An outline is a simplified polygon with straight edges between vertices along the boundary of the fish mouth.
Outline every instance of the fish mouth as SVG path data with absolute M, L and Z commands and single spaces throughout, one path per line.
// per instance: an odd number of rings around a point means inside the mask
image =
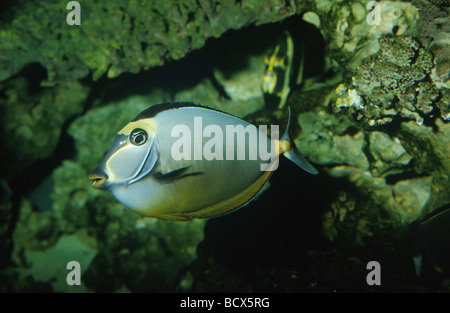
M 108 177 L 106 174 L 101 171 L 97 169 L 96 169 L 89 174 L 89 179 L 92 180 L 93 180 L 92 185 L 95 189 L 106 189 L 101 187 L 105 185 L 103 184 L 107 181 Z

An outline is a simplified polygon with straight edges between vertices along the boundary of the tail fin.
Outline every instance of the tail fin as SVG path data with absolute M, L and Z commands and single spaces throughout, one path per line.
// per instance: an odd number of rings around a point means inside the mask
M 289 106 L 288 108 L 289 112 L 288 123 L 285 132 L 282 137 L 280 141 L 286 141 L 290 144 L 290 149 L 286 152 L 284 154 L 287 158 L 293 162 L 298 166 L 304 170 L 312 174 L 318 174 L 318 171 L 307 160 L 302 157 L 295 144 L 292 140 L 289 134 L 289 130 L 291 115 L 291 111 Z

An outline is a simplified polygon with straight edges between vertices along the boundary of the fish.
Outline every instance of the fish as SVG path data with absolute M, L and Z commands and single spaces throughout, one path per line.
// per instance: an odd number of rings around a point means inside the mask
M 256 126 L 228 113 L 196 103 L 188 102 L 170 102 L 154 105 L 143 111 L 117 133 L 113 143 L 98 167 L 89 174 L 93 188 L 110 191 L 118 201 L 137 214 L 158 219 L 182 221 L 217 217 L 234 211 L 248 204 L 258 196 L 274 170 L 278 167 L 278 156 L 282 154 L 306 171 L 312 174 L 318 173 L 314 166 L 301 156 L 289 135 L 290 108 L 288 123 L 284 135 L 279 139 L 276 134 L 277 127 L 271 124 L 271 135 L 267 136 L 267 127 Z
M 416 247 L 416 252 L 413 257 L 413 261 L 417 276 L 427 282 L 438 281 L 446 277 L 450 277 L 450 203 L 435 210 L 416 223 L 411 226 L 413 230 L 413 235 L 412 239 Z
M 318 80 L 323 80 L 324 72 L 324 43 L 323 38 L 317 28 L 311 24 L 304 21 L 298 20 L 298 16 L 287 19 L 283 25 L 283 29 L 275 44 L 273 49 L 264 59 L 264 71 L 261 84 L 264 100 L 266 107 L 270 109 L 282 109 L 286 104 L 291 90 L 298 87 L 304 88 Z
M 296 47 L 291 32 L 287 30 L 283 31 L 272 52 L 264 58 L 265 68 L 262 83 L 262 89 L 265 103 L 268 108 L 283 108 L 287 101 L 287 99 L 294 81 L 296 85 L 302 81 L 304 48 L 303 45 Z

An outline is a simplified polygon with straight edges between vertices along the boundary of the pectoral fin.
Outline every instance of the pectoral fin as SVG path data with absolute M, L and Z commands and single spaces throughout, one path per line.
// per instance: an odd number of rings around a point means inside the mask
M 190 167 L 191 166 L 187 166 L 165 173 L 157 172 L 153 175 L 156 179 L 162 183 L 171 183 L 175 181 L 176 180 L 190 176 L 195 176 L 205 174 L 202 172 L 186 172 Z

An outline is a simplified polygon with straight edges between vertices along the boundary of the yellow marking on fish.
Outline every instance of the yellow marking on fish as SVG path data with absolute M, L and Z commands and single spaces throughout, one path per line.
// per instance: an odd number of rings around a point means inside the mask
M 278 155 L 287 153 L 291 149 L 291 145 L 290 145 L 289 141 L 285 140 L 280 140 L 282 141 L 276 140 L 275 139 L 276 147 L 275 145 L 276 150 L 276 154 Z
M 110 164 L 111 157 L 112 159 L 116 153 L 117 154 L 120 150 L 120 149 L 111 154 L 110 158 L 106 161 L 105 166 L 106 171 L 109 173 L 108 178 L 110 181 L 114 181 L 116 180 L 116 176 L 114 172 L 115 171 L 112 171 L 109 164 Z
M 283 64 L 285 63 L 282 59 L 281 64 L 277 57 L 278 52 L 280 47 L 278 46 L 277 45 L 273 53 L 269 59 L 266 55 L 264 61 L 267 66 L 267 68 L 263 78 L 263 82 L 262 89 L 263 87 L 263 92 L 266 93 L 272 94 L 273 93 L 276 86 L 277 76 L 277 75 L 274 71 L 274 67 L 278 65 Z
M 285 94 L 284 90 L 283 90 L 277 93 L 277 95 L 278 97 L 283 98 Z
M 272 56 L 270 61 L 270 65 L 268 69 L 268 72 L 272 72 L 274 67 L 279 67 L 283 69 L 284 71 L 286 68 L 285 61 L 285 57 L 280 58 L 276 56 Z
M 273 67 L 279 67 L 283 69 L 284 70 L 286 69 L 285 60 L 285 58 L 284 57 L 280 58 L 276 57 L 275 58 L 273 61 Z
M 281 99 L 279 103 L 278 108 L 283 108 L 287 100 L 287 98 L 290 92 L 290 85 L 289 87 L 291 76 L 292 70 L 292 66 L 294 54 L 294 45 L 293 40 L 289 32 L 284 32 L 286 33 L 287 43 L 287 50 L 286 55 L 289 63 L 287 68 L 286 69 L 285 78 L 282 90 L 282 93 L 278 96 L 282 98 Z
M 278 46 L 277 45 L 273 53 L 268 61 L 268 72 L 272 72 L 273 71 L 273 67 L 275 66 L 277 58 L 277 55 L 280 47 Z
M 272 75 L 266 74 L 263 78 L 263 92 L 272 94 L 276 86 L 276 79 L 277 79 L 276 75 Z
M 116 134 L 128 136 L 134 129 L 139 128 L 146 130 L 148 134 L 148 136 L 153 136 L 156 132 L 156 122 L 152 119 L 143 119 L 138 121 L 130 122 Z M 113 182 L 116 178 L 116 176 L 113 171 L 110 167 L 109 162 L 114 156 L 115 155 L 121 151 L 121 149 L 119 149 L 113 153 L 112 154 L 109 159 L 106 163 L 105 166 L 106 170 L 109 174 L 109 180 Z M 126 146 L 128 144 L 125 144 L 122 148 Z M 128 141 L 130 139 L 127 139 L 127 143 Z
M 118 134 L 123 134 L 128 136 L 135 128 L 141 128 L 147 131 L 149 136 L 156 133 L 156 126 L 157 126 L 155 121 L 152 117 L 151 119 L 143 119 L 136 121 L 134 121 L 129 123 L 118 132 Z
M 290 142 L 286 140 L 281 141 L 283 142 L 284 146 L 283 154 L 289 151 L 290 151 L 291 147 Z

